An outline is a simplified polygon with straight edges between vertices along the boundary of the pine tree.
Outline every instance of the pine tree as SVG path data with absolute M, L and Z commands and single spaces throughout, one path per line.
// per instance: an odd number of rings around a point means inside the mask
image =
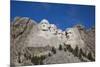
M 67 48 L 69 52 L 73 52 L 73 48 L 69 45 L 67 45 Z
M 64 49 L 65 53 L 67 50 L 65 47 Z
M 48 56 L 51 56 L 51 53 L 49 53 Z
M 53 46 L 51 50 L 53 53 L 54 54 L 56 54 L 56 50 Z
M 87 56 L 88 59 L 92 61 L 94 61 L 93 56 L 92 58 L 92 53 L 90 51 Z
M 59 45 L 59 50 L 62 50 L 62 45 Z
M 38 65 L 39 63 L 39 57 L 35 56 L 33 56 L 31 60 L 31 61 L 34 65 Z
M 46 57 L 44 55 L 39 57 L 37 56 L 33 56 L 31 60 L 31 62 L 35 65 L 42 65 L 43 63 L 43 61 Z
M 77 56 L 78 56 L 79 52 L 78 46 L 77 45 L 73 52 L 74 55 Z
M 79 56 L 80 60 L 82 57 L 83 51 L 81 50 L 83 49 L 80 49 Z

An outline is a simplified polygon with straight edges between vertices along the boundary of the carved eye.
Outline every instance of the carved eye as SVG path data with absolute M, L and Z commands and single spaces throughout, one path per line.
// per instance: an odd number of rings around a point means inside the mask
M 44 24 L 49 24 L 45 22 Z

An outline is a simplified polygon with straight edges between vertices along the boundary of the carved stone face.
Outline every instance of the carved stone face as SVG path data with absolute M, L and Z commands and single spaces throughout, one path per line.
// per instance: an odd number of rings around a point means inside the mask
M 62 30 L 58 29 L 57 34 L 58 37 L 61 37 L 62 35 Z
M 42 23 L 41 25 L 41 29 L 44 30 L 48 30 L 48 26 L 49 27 L 47 23 Z
M 56 26 L 53 24 L 51 24 L 50 27 L 50 32 L 54 34 L 56 34 L 57 30 Z
M 73 38 L 73 32 L 71 31 L 66 32 L 68 33 L 68 37 L 71 39 L 72 36 Z
M 40 23 L 40 28 L 41 30 L 46 31 L 49 29 L 49 22 L 45 19 L 43 19 Z

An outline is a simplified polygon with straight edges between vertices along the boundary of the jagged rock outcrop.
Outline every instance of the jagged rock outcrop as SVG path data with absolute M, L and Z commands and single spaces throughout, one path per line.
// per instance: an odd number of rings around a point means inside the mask
M 13 20 L 15 21 L 12 21 L 11 26 L 11 34 L 10 32 L 11 38 L 10 36 L 11 40 L 11 64 L 14 65 L 20 65 L 18 64 L 19 60 L 18 62 L 19 57 L 18 59 L 18 54 L 22 52 L 22 50 L 25 46 L 27 44 L 26 41 L 27 38 L 30 33 L 32 28 L 36 25 L 36 22 L 30 19 L 31 18 L 21 17 L 17 17 Z
M 68 39 L 66 43 L 65 41 L 66 44 L 71 45 L 74 50 L 76 46 L 78 46 L 80 50 L 81 48 L 85 54 L 86 53 L 87 56 L 89 52 L 92 53 L 93 58 L 95 58 L 95 28 L 91 28 L 90 30 L 83 28 L 85 27 L 81 25 L 77 25 L 71 28 L 68 28 L 66 32 L 69 33 L 67 35 Z

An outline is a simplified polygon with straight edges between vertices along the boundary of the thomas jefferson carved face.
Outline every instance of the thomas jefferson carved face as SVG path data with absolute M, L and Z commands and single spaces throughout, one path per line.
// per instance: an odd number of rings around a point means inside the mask
M 57 29 L 55 25 L 53 24 L 51 24 L 49 28 L 51 33 L 56 34 L 57 33 Z

